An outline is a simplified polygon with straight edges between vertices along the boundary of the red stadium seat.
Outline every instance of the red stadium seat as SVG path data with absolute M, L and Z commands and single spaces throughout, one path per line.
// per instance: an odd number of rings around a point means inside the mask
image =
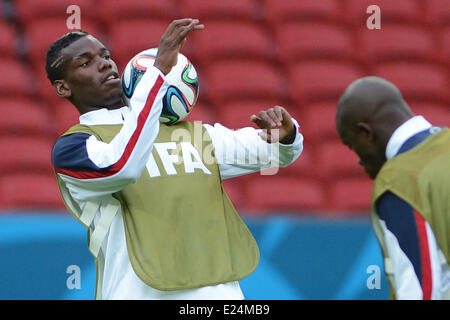
M 65 207 L 59 192 L 55 176 L 53 174 L 33 173 L 17 173 L 15 174 L 9 174 L 0 178 L 0 205 L 1 209 L 5 210 L 65 210 Z
M 338 140 L 339 138 L 336 129 L 335 118 L 336 120 L 337 101 L 325 101 L 321 102 L 309 104 L 302 107 L 301 112 L 300 120 L 305 139 L 315 145 L 324 140 Z
M 45 60 L 47 51 L 52 43 L 69 31 L 67 28 L 65 21 L 65 17 L 61 18 L 57 18 L 41 20 L 36 20 L 26 26 L 25 33 L 28 46 L 28 55 L 34 68 L 39 72 L 43 72 L 45 69 Z M 82 30 L 89 32 L 100 41 L 104 42 L 104 37 L 98 26 L 90 20 L 85 20 L 83 19 L 81 24 Z
M 16 44 L 18 40 L 18 35 L 12 25 L 0 20 L 0 57 L 5 58 L 12 58 L 16 56 Z
M 0 160 L 0 170 L 2 173 L 6 173 L 22 171 L 47 172 L 51 172 L 51 158 L 52 140 L 44 137 L 31 135 L 29 136 L 0 136 L 0 144 L 3 154 Z
M 76 5 L 80 8 L 80 16 L 81 23 L 88 19 L 93 20 L 97 19 L 97 9 L 100 7 L 90 0 L 79 0 L 75 1 L 69 0 L 60 0 L 56 1 L 52 0 L 42 0 L 38 1 L 32 0 L 18 0 L 14 2 L 14 7 L 17 19 L 24 25 L 27 25 L 36 21 L 49 18 L 60 18 L 61 22 L 66 26 L 66 21 L 73 13 L 72 9 L 67 13 L 69 6 Z
M 260 176 L 250 179 L 247 190 L 247 202 L 248 210 L 254 213 L 264 213 L 286 211 L 302 212 L 309 211 L 314 211 L 322 209 L 326 204 L 326 198 L 321 183 L 315 179 L 311 179 L 275 176 Z
M 441 33 L 440 42 L 442 48 L 441 50 L 442 52 L 441 57 L 442 55 L 442 60 L 449 68 L 450 64 L 450 26 L 443 29 L 442 29 Z
M 317 162 L 316 164 L 322 178 L 322 179 L 327 180 L 332 183 L 346 177 L 359 176 L 363 176 L 365 173 L 364 169 L 358 164 L 358 156 L 340 141 L 323 141 L 317 148 Z
M 218 122 L 227 127 L 231 129 L 238 129 L 246 127 L 257 127 L 254 123 L 250 121 L 250 116 L 253 114 L 257 115 L 260 111 L 268 109 L 274 107 L 277 103 L 266 100 L 243 100 L 239 101 L 234 101 L 230 103 L 219 105 L 217 109 L 218 117 Z
M 373 183 L 367 176 L 362 178 L 350 178 L 337 180 L 332 183 L 330 197 L 330 205 L 329 210 L 340 212 L 341 216 L 349 215 L 357 213 L 369 213 L 371 208 L 371 198 Z
M 353 81 L 365 75 L 361 68 L 356 64 L 321 61 L 310 61 L 294 64 L 289 70 L 290 74 L 291 94 L 293 101 L 300 105 L 320 100 L 325 100 L 336 99 L 341 96 L 346 87 Z
M 407 100 L 425 100 L 441 102 L 441 101 L 445 101 L 448 95 L 448 84 L 447 73 L 438 66 L 431 64 L 424 64 L 401 62 L 396 63 L 382 63 L 375 68 L 375 74 L 392 82 L 398 87 Z
M 356 57 L 352 36 L 347 29 L 336 24 L 332 24 L 313 22 L 302 22 L 292 21 L 294 22 L 281 23 L 276 26 L 276 34 L 279 56 L 279 60 L 286 65 L 290 65 L 293 62 L 306 59 L 339 59 L 354 60 Z
M 213 20 L 250 20 L 259 19 L 262 14 L 258 5 L 258 1 L 252 0 L 238 0 L 216 1 L 194 0 L 182 0 L 183 12 L 182 16 L 197 18 L 202 22 Z
M 317 166 L 315 154 L 314 149 L 311 144 L 306 141 L 305 146 L 301 154 L 298 159 L 286 167 L 279 168 L 279 176 L 289 176 L 298 178 L 303 180 L 303 177 L 312 178 L 319 178 L 319 171 Z
M 69 101 L 61 99 L 60 103 L 54 106 L 53 107 L 53 116 L 55 120 L 56 129 L 56 133 L 58 136 L 62 134 L 74 125 L 78 124 L 80 115 L 76 108 L 72 105 Z
M 222 184 L 225 191 L 235 207 L 238 211 L 245 209 L 246 200 L 245 187 L 245 179 L 239 178 L 234 178 L 232 179 L 224 180 Z
M 196 48 L 195 55 L 201 63 L 206 65 L 218 60 L 230 58 L 238 58 L 257 59 L 262 60 L 275 58 L 275 54 L 273 42 L 264 28 L 257 24 L 246 21 L 212 21 L 207 24 L 207 29 L 201 32 L 194 33 L 192 37 Z
M 442 26 L 446 25 L 450 25 L 450 2 L 446 0 L 424 0 L 422 1 L 426 8 L 425 13 L 426 11 L 427 22 L 433 24 L 441 25 Z
M 430 122 L 434 125 L 439 126 L 443 126 L 450 127 L 450 108 L 443 104 L 439 104 L 430 102 L 416 102 L 410 104 L 412 111 L 417 115 L 422 115 Z
M 129 60 L 141 51 L 152 48 L 158 47 L 161 37 L 169 25 L 170 21 L 162 20 L 131 19 L 133 20 L 121 20 L 110 27 L 110 49 L 112 54 L 112 58 L 118 66 L 120 71 L 122 72 Z
M 391 61 L 393 60 L 402 61 L 417 60 L 415 61 L 437 60 L 437 49 L 434 42 L 434 37 L 432 33 L 423 28 L 407 25 L 385 23 L 380 30 L 375 31 L 364 28 L 360 34 L 360 41 L 364 56 L 368 59 L 370 63 L 377 63 L 381 61 Z
M 180 6 L 176 5 L 176 1 L 171 0 L 159 1 L 137 0 L 118 1 L 102 0 L 100 2 L 101 11 L 100 9 L 100 15 L 104 23 L 109 27 L 110 27 L 121 20 L 144 19 L 148 21 L 156 19 L 163 19 L 167 21 L 167 25 L 173 20 L 180 18 L 181 10 Z M 151 28 L 146 30 L 151 31 Z
M 313 20 L 338 22 L 342 19 L 341 13 L 342 15 L 341 5 L 339 0 L 323 0 L 319 1 L 313 0 L 304 0 L 300 1 L 296 0 L 285 0 L 281 1 L 277 0 L 265 0 L 264 2 L 267 21 L 275 26 L 281 22 L 293 20 L 298 21 L 309 21 Z
M 246 99 L 269 99 L 278 101 L 282 101 L 287 97 L 286 88 L 286 83 L 283 73 L 277 68 L 270 64 L 260 63 L 253 61 L 225 61 L 207 66 L 206 73 L 209 99 L 215 103 L 220 104 L 227 102 Z
M 26 99 L 17 99 L 13 98 L 9 99 L 5 98 L 0 98 L 0 109 L 6 111 L 4 117 L 0 117 L 0 134 L 3 135 L 9 134 L 16 135 L 37 135 L 52 136 L 54 133 L 54 125 L 48 113 L 48 109 L 45 106 L 38 102 L 34 102 Z
M 368 7 L 372 5 L 376 5 L 380 8 L 381 16 L 381 24 L 388 22 L 399 22 L 412 23 L 414 24 L 423 22 L 424 18 L 418 1 L 414 0 L 398 0 L 394 1 L 388 0 L 346 0 L 345 15 L 348 22 L 354 25 L 366 27 L 366 22 L 371 13 L 366 12 Z
M 2 59 L 0 62 L 0 74 L 2 75 L 0 78 L 0 93 L 1 97 L 25 97 L 35 93 L 34 90 L 35 88 L 32 84 L 32 78 L 30 73 L 26 66 L 22 61 L 14 59 Z
M 196 104 L 190 113 L 185 119 L 187 121 L 200 121 L 204 124 L 214 124 L 215 122 L 219 122 L 219 120 L 216 116 L 215 110 L 211 108 L 211 106 L 207 104 L 197 102 Z
M 39 89 L 39 94 L 41 99 L 46 103 L 51 105 L 59 103 L 64 99 L 56 95 L 55 90 L 47 76 L 45 70 L 41 70 L 41 72 L 37 72 L 37 82 L 36 87 L 40 88 Z

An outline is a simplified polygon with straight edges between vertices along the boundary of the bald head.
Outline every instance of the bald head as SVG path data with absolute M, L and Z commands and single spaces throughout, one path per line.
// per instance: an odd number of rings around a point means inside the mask
M 336 127 L 339 135 L 343 142 L 358 154 L 360 158 L 360 162 L 365 168 L 371 177 L 374 177 L 386 160 L 385 155 L 385 149 L 388 141 L 393 132 L 403 123 L 415 115 L 404 100 L 400 91 L 393 83 L 381 78 L 372 76 L 362 78 L 355 81 L 348 86 L 339 100 L 336 118 Z
M 361 121 L 368 122 L 376 122 L 383 121 L 384 125 L 398 127 L 401 123 L 391 122 L 400 118 L 403 123 L 414 115 L 404 100 L 400 91 L 395 85 L 388 81 L 378 77 L 373 76 L 362 78 L 355 81 L 348 86 L 339 100 L 336 121 L 338 131 L 345 130 L 347 126 L 352 126 Z M 385 118 L 392 120 L 384 123 Z

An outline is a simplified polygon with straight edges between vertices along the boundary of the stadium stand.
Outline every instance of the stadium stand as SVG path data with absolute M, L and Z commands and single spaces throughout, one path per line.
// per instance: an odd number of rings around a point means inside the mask
M 438 51 L 441 52 L 442 52 L 442 60 L 443 62 L 447 62 L 450 61 L 450 26 L 449 26 L 442 30 L 441 35 L 441 49 L 443 49 Z
M 286 167 L 280 168 L 279 175 L 284 176 L 298 177 L 300 179 L 304 178 L 302 177 L 320 179 L 319 170 L 316 165 L 314 154 L 315 150 L 310 148 L 305 148 L 300 156 L 295 162 L 290 165 Z M 310 147 L 310 142 L 306 140 L 305 144 L 306 142 Z
M 374 32 L 364 28 L 359 35 L 360 44 L 365 56 L 371 61 L 377 63 L 381 62 L 406 60 L 410 61 L 427 62 L 434 62 L 439 59 L 437 52 L 429 50 L 435 46 L 435 39 L 431 30 L 412 25 L 385 23 L 383 28 Z
M 269 108 L 276 103 L 275 100 L 271 101 L 260 99 L 256 99 L 252 100 L 246 99 L 248 100 L 239 100 L 228 103 L 221 104 L 217 108 L 218 119 L 223 125 L 233 129 L 237 129 L 249 126 L 253 126 L 253 122 L 250 122 L 250 117 L 252 114 L 256 114 L 260 111 L 262 106 L 268 108 Z
M 248 21 L 223 21 L 219 20 L 208 23 L 208 32 L 194 34 L 192 37 L 195 47 L 195 58 L 204 65 L 208 65 L 219 60 L 232 59 L 271 60 L 275 59 L 275 53 L 273 44 L 273 40 L 267 30 L 259 25 Z
M 337 104 L 335 100 L 325 100 L 301 106 L 299 118 L 301 121 L 302 131 L 306 137 L 305 139 L 310 142 L 311 147 L 317 146 L 322 141 L 326 141 L 329 139 L 337 140 L 338 138 L 335 123 Z
M 434 101 L 441 102 L 446 101 L 448 97 L 448 73 L 439 66 L 438 65 L 423 63 L 407 62 L 401 61 L 403 62 L 393 62 L 381 63 L 375 67 L 376 74 L 396 84 L 407 99 L 414 100 Z
M 211 105 L 200 102 L 200 103 L 196 104 L 196 106 L 189 114 L 186 118 L 186 121 L 201 121 L 202 123 L 209 124 L 213 125 L 217 120 L 216 112 L 215 111 Z
M 58 136 L 62 134 L 72 126 L 79 123 L 79 114 L 77 110 L 73 106 L 70 102 L 59 99 L 58 102 L 52 105 L 51 108 L 52 115 L 56 125 L 55 132 Z
M 11 58 L 5 58 L 0 61 L 0 74 L 2 75 L 0 78 L 0 93 L 2 97 L 25 97 L 30 95 L 30 85 L 32 84 L 31 77 L 32 75 L 27 68 L 19 59 Z
M 49 166 L 51 147 L 52 149 L 52 140 L 47 137 L 31 135 L 24 135 L 20 136 L 10 135 L 6 136 L 2 135 L 0 138 L 0 142 L 1 150 L 5 151 L 0 160 L 0 173 L 2 174 L 14 172 L 45 172 L 50 175 L 52 172 L 51 166 Z
M 423 23 L 425 18 L 421 9 L 420 1 L 414 0 L 398 0 L 394 1 L 388 0 L 346 0 L 344 13 L 348 23 L 355 26 L 366 25 L 366 21 L 368 17 L 367 8 L 372 5 L 376 5 L 382 10 L 382 23 L 389 22 L 397 22 L 415 24 L 419 24 Z
M 296 62 L 300 60 L 306 60 L 319 59 L 356 61 L 358 55 L 354 49 L 354 41 L 351 34 L 345 26 L 321 22 L 292 21 L 285 23 L 281 23 L 276 26 L 276 40 L 278 51 L 279 60 L 288 65 Z M 301 41 L 293 41 L 293 39 L 301 39 Z
M 427 22 L 438 27 L 443 26 L 450 26 L 450 2 L 445 0 L 421 0 L 423 7 L 426 14 L 426 18 Z
M 273 100 L 282 101 L 287 97 L 286 82 L 283 73 L 273 65 L 256 61 L 238 60 L 228 60 L 226 61 L 213 63 L 205 69 L 208 86 L 207 92 L 209 100 L 218 104 L 238 100 L 243 98 L 252 99 L 268 99 Z M 251 70 L 251 72 L 243 72 L 243 70 Z
M 128 61 L 136 54 L 146 49 L 157 47 L 161 36 L 166 29 L 168 24 L 167 21 L 161 20 L 153 20 L 149 21 L 145 19 L 128 19 L 126 20 L 121 20 L 113 24 L 110 29 L 109 46 L 112 54 L 112 56 L 120 70 L 124 69 Z M 127 41 L 123 41 L 123 39 L 128 39 Z M 152 29 L 152 33 L 148 31 Z
M 324 0 L 320 1 L 310 0 L 299 1 L 295 0 L 286 0 L 282 1 L 274 0 L 264 0 L 265 12 L 265 16 L 268 23 L 274 26 L 277 26 L 281 23 L 288 21 L 318 21 L 339 22 L 342 18 L 342 9 L 343 9 L 338 0 Z
M 72 5 L 75 5 L 79 7 L 82 14 L 82 21 L 89 19 L 89 20 L 98 18 L 97 7 L 94 2 L 87 0 L 79 0 L 75 1 L 67 0 L 60 0 L 56 1 L 50 0 L 42 0 L 38 1 L 30 0 L 17 0 L 12 2 L 14 15 L 17 20 L 21 25 L 26 26 L 39 20 L 53 18 L 58 18 L 64 21 L 64 27 L 69 12 L 73 12 L 67 9 Z
M 18 36 L 12 25 L 3 21 L 0 21 L 0 56 L 2 59 L 7 58 L 14 58 L 16 54 L 16 50 L 17 40 Z
M 189 17 L 196 17 L 202 21 L 209 22 L 212 20 L 229 20 L 231 21 L 242 20 L 259 21 L 262 17 L 262 9 L 257 0 L 239 0 L 217 1 L 189 0 L 182 0 L 182 16 Z
M 313 211 L 325 208 L 326 198 L 320 180 L 314 179 L 299 179 L 295 177 L 284 177 L 276 175 L 271 176 L 258 176 L 253 178 L 248 181 L 248 186 L 246 191 L 247 199 L 247 205 L 246 210 L 256 215 L 265 214 L 272 212 L 294 212 L 299 211 L 299 208 L 303 208 L 303 211 Z
M 242 208 L 246 207 L 246 193 L 245 195 L 246 186 L 245 181 L 243 182 L 246 179 L 236 178 L 238 179 L 233 179 L 225 180 L 223 183 L 223 187 L 234 206 L 238 208 Z
M 314 60 L 310 61 L 303 61 L 292 65 L 289 69 L 290 76 L 289 77 L 292 100 L 298 105 L 315 102 L 323 100 L 336 99 L 340 96 L 347 85 L 353 81 L 365 75 L 366 75 L 359 65 L 351 63 L 332 61 L 321 61 Z
M 340 142 L 341 141 L 333 140 L 331 141 L 325 141 L 321 143 L 316 147 L 317 151 L 317 160 L 316 164 L 322 180 L 332 183 L 346 177 L 357 176 L 364 177 L 364 172 L 361 166 L 358 165 L 358 158 L 355 153 L 349 150 L 350 149 Z
M 430 102 L 430 101 L 419 101 L 411 103 L 411 109 L 417 114 L 422 115 L 432 123 L 438 126 L 449 126 L 450 114 L 450 108 L 443 104 Z
M 64 206 L 53 174 L 31 173 L 24 173 L 8 174 L 0 177 L 0 201 L 3 210 L 26 210 L 47 209 L 49 213 L 53 210 L 59 211 L 64 208 Z
M 102 0 L 98 3 L 101 10 L 99 10 L 98 14 L 102 22 L 110 29 L 113 25 L 122 20 L 144 19 L 149 20 L 157 20 L 161 19 L 167 22 L 171 20 L 175 16 L 180 16 L 180 7 L 173 1 L 158 1 L 136 0 L 120 1 Z M 149 30 L 148 27 L 145 29 Z
M 7 116 L 0 117 L 0 137 L 5 137 L 8 135 L 25 135 L 30 136 L 54 138 L 54 127 L 52 118 L 45 106 L 38 102 L 25 98 L 21 99 L 17 97 L 7 98 L 5 97 L 0 99 L 0 106 L 5 109 L 7 108 Z
M 211 123 L 219 122 L 234 129 L 251 125 L 249 115 L 276 104 L 284 105 L 299 122 L 305 138 L 303 154 L 295 163 L 272 176 L 253 175 L 225 181 L 224 186 L 238 209 L 253 214 L 269 214 L 282 211 L 297 213 L 309 212 L 336 218 L 367 213 L 370 209 L 371 181 L 367 178 L 352 152 L 339 142 L 335 127 L 336 101 L 350 82 L 365 75 L 378 75 L 394 82 L 401 90 L 414 111 L 438 125 L 450 126 L 450 2 L 446 0 L 229 0 L 225 1 L 175 0 L 150 1 L 142 0 L 57 0 L 0 0 L 0 106 L 9 115 L 0 119 L 0 147 L 6 154 L 0 161 L 0 209 L 35 209 L 64 210 L 51 170 L 50 155 L 51 146 L 56 137 L 78 121 L 79 116 L 69 102 L 57 98 L 45 74 L 45 53 L 51 43 L 66 32 L 67 6 L 74 4 L 81 8 L 81 29 L 88 31 L 109 46 L 121 72 L 132 56 L 145 49 L 158 46 L 159 40 L 171 20 L 185 16 L 197 17 L 206 24 L 205 32 L 194 34 L 181 51 L 193 62 L 199 75 L 200 85 L 199 101 L 188 119 Z M 381 8 L 382 27 L 379 31 L 366 29 L 367 7 L 374 4 Z
M 364 177 L 348 177 L 334 180 L 328 186 L 329 207 L 334 216 L 346 216 L 363 212 L 367 212 L 370 210 L 370 206 L 372 186 L 372 181 Z

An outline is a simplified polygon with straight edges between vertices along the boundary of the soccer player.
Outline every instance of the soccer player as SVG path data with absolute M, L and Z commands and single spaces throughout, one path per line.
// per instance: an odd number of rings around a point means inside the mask
M 48 49 L 46 67 L 48 76 L 58 96 L 69 99 L 80 113 L 80 123 L 70 129 L 57 140 L 52 151 L 52 159 L 61 193 L 67 207 L 74 217 L 88 229 L 89 249 L 97 260 L 96 299 L 244 299 L 238 281 L 255 271 L 259 258 L 259 252 L 256 242 L 222 188 L 222 180 L 258 171 L 274 165 L 287 166 L 300 156 L 303 146 L 303 139 L 298 124 L 285 109 L 279 106 L 251 115 L 250 119 L 261 129 L 245 128 L 235 131 L 228 129 L 221 125 L 200 125 L 200 141 L 195 141 L 195 132 L 198 128 L 191 121 L 169 126 L 159 122 L 163 99 L 168 87 L 165 76 L 176 63 L 177 56 L 188 34 L 205 28 L 195 19 L 180 19 L 172 22 L 162 36 L 154 66 L 148 68 L 137 86 L 128 106 L 123 106 L 121 84 L 117 68 L 107 48 L 94 37 L 84 32 L 70 32 L 59 39 Z M 194 137 L 191 141 L 175 139 L 181 129 Z M 216 161 L 207 161 L 211 157 Z
M 372 224 L 383 253 L 385 272 L 391 288 L 391 299 L 450 299 L 450 193 L 450 132 L 448 128 L 435 127 L 422 116 L 414 114 L 404 100 L 400 91 L 391 83 L 378 77 L 365 77 L 350 84 L 339 100 L 336 121 L 337 130 L 342 141 L 359 156 L 359 162 L 374 181 L 372 201 Z

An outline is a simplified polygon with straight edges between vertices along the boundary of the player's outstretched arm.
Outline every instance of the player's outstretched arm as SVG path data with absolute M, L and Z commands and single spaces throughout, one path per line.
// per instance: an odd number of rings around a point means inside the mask
M 299 157 L 303 149 L 303 136 L 299 130 L 300 127 L 295 119 L 293 119 L 285 109 L 281 107 L 276 107 L 259 112 L 257 117 L 256 115 L 251 115 L 251 121 L 255 122 L 260 129 L 256 129 L 252 127 L 248 127 L 237 130 L 232 130 L 217 123 L 213 126 L 204 123 L 204 126 L 207 130 L 214 146 L 214 154 L 219 166 L 222 180 L 260 171 L 261 170 L 273 167 L 284 167 L 290 164 Z M 278 133 L 274 130 L 277 129 Z

